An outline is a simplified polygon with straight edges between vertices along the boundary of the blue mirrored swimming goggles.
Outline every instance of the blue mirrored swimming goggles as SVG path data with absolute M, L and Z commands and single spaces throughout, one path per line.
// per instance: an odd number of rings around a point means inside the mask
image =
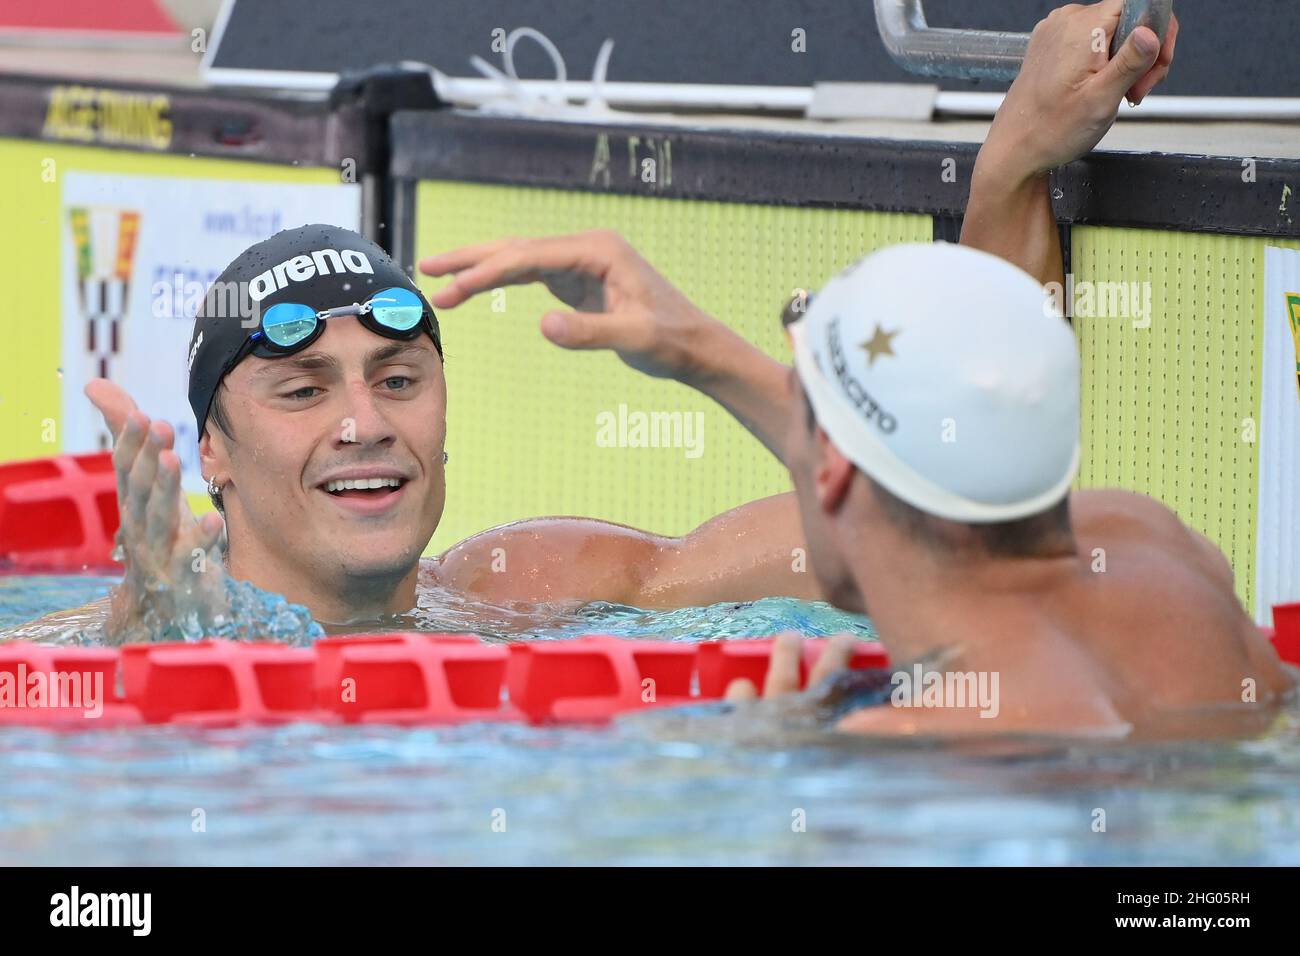
M 320 311 L 300 303 L 279 303 L 270 307 L 262 314 L 258 329 L 251 334 L 231 367 L 251 351 L 264 357 L 276 357 L 294 353 L 308 347 L 323 333 L 326 321 L 334 317 L 355 316 L 365 327 L 378 334 L 395 339 L 412 339 L 427 329 L 432 336 L 432 325 L 426 319 L 426 310 L 422 299 L 412 290 L 400 287 L 389 287 L 378 292 L 365 302 Z

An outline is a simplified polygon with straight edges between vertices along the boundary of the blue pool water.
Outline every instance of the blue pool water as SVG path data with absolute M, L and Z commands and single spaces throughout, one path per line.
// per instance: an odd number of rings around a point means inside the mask
M 756 732 L 752 721 L 702 710 L 630 718 L 602 730 L 489 725 L 413 729 L 301 725 L 209 731 L 156 727 L 72 734 L 0 727 L 0 864 L 681 864 L 1299 864 L 1300 860 L 1300 715 L 1288 714 L 1268 737 L 1248 742 L 1136 746 L 1061 746 L 1051 749 L 874 745 L 825 734 Z M 677 639 L 767 633 L 784 625 L 823 633 L 863 625 L 822 606 L 773 599 L 752 605 L 652 613 L 612 607 L 584 608 L 537 630 L 537 636 L 559 638 L 590 630 L 650 635 L 657 625 Z M 112 581 L 92 578 L 0 578 L 0 628 L 104 594 Z M 1105 810 L 1106 832 L 1093 832 L 1098 810 Z

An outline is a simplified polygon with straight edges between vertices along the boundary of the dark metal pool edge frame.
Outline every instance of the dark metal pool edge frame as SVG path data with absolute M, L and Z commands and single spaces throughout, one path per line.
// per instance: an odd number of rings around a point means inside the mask
M 363 231 L 383 245 L 408 269 L 414 265 L 415 185 L 419 180 L 445 180 L 692 200 L 898 212 L 932 216 L 936 239 L 957 238 L 978 146 L 970 143 L 889 140 L 751 130 L 507 118 L 439 108 L 424 76 L 380 67 L 377 80 L 366 77 L 332 96 L 189 89 L 0 74 L 0 137 L 116 149 L 329 168 L 352 173 L 362 187 Z M 1262 157 L 1098 152 L 1053 173 L 1057 217 L 1062 226 L 1099 225 L 1242 236 L 1300 238 L 1300 221 L 1287 198 L 1300 210 L 1300 160 Z M 51 127 L 52 104 L 72 90 L 106 92 L 138 102 L 161 102 L 170 126 L 165 145 L 143 144 L 118 135 L 105 136 L 92 115 L 73 136 Z M 654 182 L 642 179 L 645 160 L 654 160 Z
M 337 172 L 341 182 L 356 182 L 362 189 L 362 232 L 383 240 L 391 199 L 387 193 L 387 113 L 377 120 L 364 96 L 211 90 L 56 77 L 0 74 L 0 138 L 150 154 L 237 160 L 304 168 L 328 168 Z M 159 133 L 159 119 L 166 122 L 166 132 L 150 139 L 143 127 L 152 121 L 151 133 Z
M 339 168 L 343 158 L 365 156 L 359 128 L 347 111 L 330 109 L 327 97 L 314 95 L 237 94 L 219 90 L 173 88 L 118 82 L 88 81 L 81 79 L 4 74 L 0 76 L 0 137 L 147 153 L 192 155 L 208 158 L 239 159 L 277 164 Z M 76 131 L 50 129 L 57 99 L 74 94 L 82 100 L 110 93 L 126 108 L 161 98 L 170 130 L 165 146 L 143 144 L 122 128 L 103 127 L 97 115 L 87 115 Z
M 978 148 L 977 144 L 892 140 L 734 130 L 503 118 L 447 110 L 436 112 L 396 112 L 389 126 L 395 195 L 421 180 L 447 180 L 681 199 L 924 214 L 935 218 L 935 238 L 954 240 L 959 234 Z M 1260 157 L 1098 152 L 1058 170 L 1051 177 L 1057 217 L 1062 226 L 1097 225 L 1244 236 L 1300 238 L 1300 218 L 1284 201 L 1291 195 L 1300 214 L 1300 161 Z M 646 158 L 658 163 L 656 182 L 644 183 L 639 173 Z

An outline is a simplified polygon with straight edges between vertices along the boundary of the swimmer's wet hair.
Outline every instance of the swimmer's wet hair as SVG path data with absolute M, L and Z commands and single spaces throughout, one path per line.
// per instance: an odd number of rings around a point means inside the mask
M 209 413 L 209 421 L 223 433 L 229 441 L 234 442 L 235 439 L 227 410 L 224 404 L 224 396 L 226 388 L 224 381 L 219 385 L 214 397 Z M 224 503 L 220 492 L 209 495 L 210 500 L 219 513 L 224 517 Z
M 783 328 L 788 328 L 803 318 L 812 302 L 813 295 L 801 289 L 786 304 L 781 315 L 781 321 Z
M 229 416 L 224 404 L 225 385 L 224 381 L 215 394 L 210 412 L 210 418 L 213 424 L 230 440 L 234 440 L 233 430 L 230 421 Z
M 1034 558 L 1057 554 L 1064 548 L 1073 548 L 1073 533 L 1071 524 L 1068 493 L 1058 502 L 1044 511 L 1018 520 L 986 524 L 969 524 L 941 519 L 920 510 L 897 497 L 869 477 L 865 475 L 877 502 L 891 523 L 910 537 L 934 551 L 978 552 L 990 556 L 1014 558 Z
M 975 551 L 998 557 L 1031 558 L 1059 552 L 1064 547 L 1073 547 L 1073 531 L 1070 516 L 1070 498 L 1068 492 L 1059 502 L 1040 513 L 1012 521 L 987 524 L 969 524 L 942 519 L 924 512 L 899 498 L 863 472 L 878 503 L 890 522 L 910 537 L 937 551 Z M 817 427 L 815 415 L 807 395 L 801 390 L 809 432 Z

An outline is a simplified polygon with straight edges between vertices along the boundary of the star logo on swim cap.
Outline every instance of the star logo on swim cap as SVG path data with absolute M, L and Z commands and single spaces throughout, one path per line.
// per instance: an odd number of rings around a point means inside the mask
M 869 357 L 869 367 L 873 365 L 876 358 L 884 355 L 895 356 L 896 354 L 892 349 L 892 341 L 899 331 L 887 332 L 878 324 L 871 340 L 862 343 L 860 347 L 866 351 Z

